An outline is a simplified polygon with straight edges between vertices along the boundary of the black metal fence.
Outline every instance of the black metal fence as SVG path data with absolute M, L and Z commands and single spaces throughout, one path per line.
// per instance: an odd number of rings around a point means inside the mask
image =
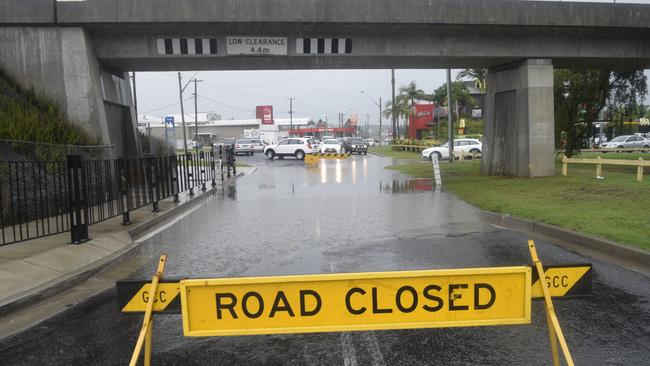
M 217 180 L 222 180 L 236 172 L 234 154 L 232 147 L 187 154 L 98 160 L 85 160 L 79 155 L 68 155 L 65 161 L 0 161 L 0 224 L 2 234 L 0 245 L 4 245 L 68 231 L 71 231 L 71 242 L 80 243 L 88 240 L 88 226 L 121 215 L 124 224 L 130 224 L 130 211 L 150 205 L 153 211 L 159 211 L 159 201 L 172 197 L 177 201 L 179 193 L 186 192 L 191 196 L 198 189 L 205 191 L 209 186 L 214 187 Z

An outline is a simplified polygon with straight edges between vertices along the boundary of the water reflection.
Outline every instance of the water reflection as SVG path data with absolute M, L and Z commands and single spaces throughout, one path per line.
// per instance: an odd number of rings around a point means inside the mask
M 431 191 L 433 190 L 433 180 L 429 178 L 418 178 L 420 179 L 398 180 L 393 180 L 390 182 L 380 182 L 380 193 L 393 193 L 391 194 Z

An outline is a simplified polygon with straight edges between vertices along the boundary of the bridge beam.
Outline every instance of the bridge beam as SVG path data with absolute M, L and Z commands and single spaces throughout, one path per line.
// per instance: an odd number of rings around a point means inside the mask
M 528 177 L 551 176 L 555 174 L 554 161 L 554 107 L 553 84 L 553 66 L 550 59 L 527 59 L 517 63 L 489 69 L 487 81 L 483 150 L 481 166 L 481 173 L 491 175 L 508 175 L 520 177 Z

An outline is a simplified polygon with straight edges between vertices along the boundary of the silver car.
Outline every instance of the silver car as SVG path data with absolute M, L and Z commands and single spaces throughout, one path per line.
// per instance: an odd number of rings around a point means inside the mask
M 237 139 L 235 142 L 235 155 L 241 154 L 252 155 L 254 154 L 254 148 L 251 139 Z
M 647 140 L 640 136 L 636 135 L 623 135 L 614 138 L 607 142 L 600 145 L 601 148 L 612 149 L 642 148 L 649 148 L 650 144 Z

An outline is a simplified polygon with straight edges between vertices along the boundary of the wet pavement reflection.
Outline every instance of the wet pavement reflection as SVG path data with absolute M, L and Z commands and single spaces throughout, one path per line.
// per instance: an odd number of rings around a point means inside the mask
M 323 160 L 312 167 L 290 158 L 270 161 L 258 154 L 252 157 L 240 157 L 239 161 L 255 165 L 257 170 L 215 194 L 203 205 L 164 231 L 151 237 L 129 255 L 129 264 L 135 260 L 139 266 L 126 268 L 124 278 L 150 278 L 161 251 L 169 254 L 166 277 L 225 277 L 520 265 L 529 263 L 525 235 L 482 223 L 479 211 L 445 192 L 435 192 L 431 179 L 412 179 L 385 168 L 392 160 L 375 156 L 355 156 L 341 160 Z M 177 365 L 221 364 L 226 365 L 298 364 L 317 365 L 417 365 L 444 364 L 549 365 L 548 333 L 541 303 L 534 303 L 532 325 L 491 327 L 209 338 L 186 338 L 182 336 L 180 315 L 157 316 L 154 331 L 154 364 Z M 547 263 L 572 263 L 593 262 L 596 275 L 595 298 L 559 302 L 557 310 L 577 364 L 644 364 L 650 357 L 650 290 L 647 277 L 605 263 L 588 259 L 541 241 L 538 245 L 540 257 Z M 1 345 L 2 365 L 126 364 L 141 323 L 141 317 L 120 315 L 114 292 L 109 291 Z

